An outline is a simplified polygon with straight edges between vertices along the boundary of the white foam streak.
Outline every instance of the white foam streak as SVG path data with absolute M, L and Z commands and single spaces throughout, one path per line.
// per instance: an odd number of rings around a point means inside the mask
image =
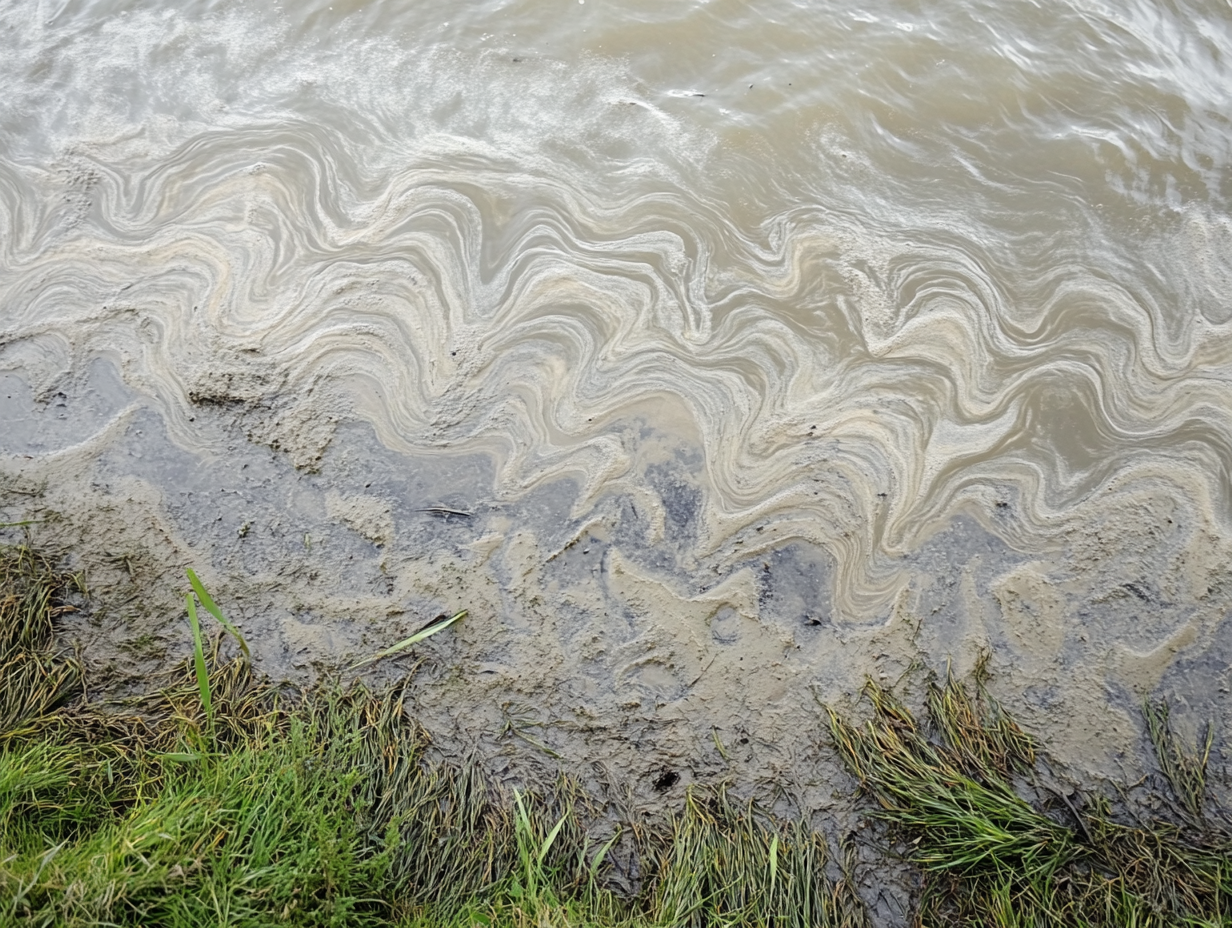
M 199 441 L 188 424 L 194 401 L 262 401 L 277 409 L 282 444 L 309 460 L 322 443 L 319 429 L 297 435 L 310 403 L 341 416 L 347 407 L 371 420 L 383 443 L 417 453 L 485 452 L 500 461 L 497 495 L 508 497 L 568 475 L 582 482 L 584 499 L 638 487 L 649 449 L 621 434 L 622 423 L 638 419 L 699 444 L 708 494 L 697 554 L 719 551 L 748 524 L 779 519 L 835 552 L 854 591 L 876 585 L 878 558 L 908 551 L 978 487 L 1014 486 L 1022 507 L 1020 533 L 1055 532 L 1057 514 L 1099 493 L 1113 478 L 1165 453 L 1178 473 L 1202 474 L 1227 512 L 1226 476 L 1209 468 L 1232 436 L 1229 332 L 1196 313 L 1180 323 L 1132 281 L 1113 281 L 1072 255 L 1059 256 L 1043 279 L 992 278 L 990 256 L 972 241 L 926 246 L 814 210 L 788 212 L 751 233 L 726 222 L 718 206 L 672 190 L 606 201 L 580 196 L 564 181 L 495 170 L 408 169 L 390 176 L 384 188 L 348 186 L 347 144 L 314 126 L 194 140 L 139 177 L 86 158 L 58 176 L 30 173 L 4 184 L 3 337 L 9 342 L 68 331 L 80 357 L 104 350 L 122 357 L 126 379 L 162 400 L 185 447 Z

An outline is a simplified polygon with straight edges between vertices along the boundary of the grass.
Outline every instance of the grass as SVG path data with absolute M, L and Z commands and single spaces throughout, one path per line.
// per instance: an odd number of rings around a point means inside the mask
M 400 653 L 431 636 L 443 631 L 467 615 L 466 610 L 462 610 L 451 616 L 441 616 L 433 620 L 415 634 L 376 654 L 351 665 L 347 670 L 352 671 Z
M 0 732 L 18 732 L 32 719 L 40 717 L 81 684 L 82 668 L 76 660 L 55 658 L 53 621 L 68 608 L 60 600 L 66 580 L 54 575 L 49 564 L 28 549 L 20 548 L 8 554 L 0 564 L 0 664 Z
M 661 859 L 653 904 L 660 924 L 698 928 L 714 925 L 772 925 L 790 928 L 837 925 L 862 926 L 868 919 L 851 882 L 849 868 L 836 883 L 818 878 L 828 870 L 828 849 L 825 839 L 802 824 L 782 828 L 762 818 L 755 806 L 733 803 L 721 789 L 710 793 L 690 793 L 683 814 L 676 819 L 668 849 Z
M 870 682 L 866 690 L 874 715 L 862 726 L 830 713 L 831 734 L 840 754 L 896 840 L 899 853 L 923 872 L 923 888 L 917 914 L 920 925 L 1041 926 L 1232 926 L 1232 834 L 1206 817 L 1206 767 L 1211 745 L 1209 733 L 1201 750 L 1185 750 L 1169 725 L 1166 709 L 1148 703 L 1144 715 L 1170 795 L 1162 797 L 1181 813 L 1167 819 L 1143 818 L 1127 805 L 1118 816 L 1108 800 L 1097 796 L 1084 803 L 1040 786 L 1035 775 L 1037 746 L 986 694 L 978 678 L 973 691 L 951 678 L 931 685 L 926 722 L 920 722 L 892 693 Z
M 475 764 L 429 761 L 426 734 L 407 716 L 400 687 L 376 692 L 334 681 L 300 693 L 273 685 L 253 675 L 246 643 L 194 575 L 186 604 L 192 655 L 140 695 L 108 697 L 74 657 L 60 652 L 54 635 L 69 586 L 52 564 L 23 547 L 0 553 L 0 925 L 135 926 L 586 926 L 601 928 L 867 926 L 871 921 L 857 891 L 852 847 L 836 859 L 823 836 L 801 822 L 785 823 L 720 788 L 692 790 L 676 813 L 658 827 L 605 825 L 580 788 L 567 778 L 511 795 L 486 778 Z M 1143 716 L 1167 786 L 1168 820 L 1134 820 L 1127 805 L 1050 793 L 1035 782 L 1040 748 L 982 690 L 950 679 L 932 686 L 920 721 L 893 693 L 870 683 L 871 717 L 860 725 L 830 713 L 830 734 L 895 852 L 917 868 L 923 882 L 914 919 L 928 925 L 1232 925 L 1232 844 L 1206 786 L 1212 734 L 1193 747 L 1181 744 L 1162 704 L 1148 703 Z M 615 873 L 638 887 L 634 894 L 613 891 Z M 875 888 L 878 873 L 861 874 Z
M 330 683 L 305 693 L 289 692 L 253 677 L 244 641 L 194 576 L 186 602 L 193 653 L 146 694 L 122 699 L 87 698 L 87 676 L 77 660 L 57 652 L 54 621 L 65 583 L 48 562 L 23 549 L 0 551 L 0 630 L 6 647 L 0 698 L 6 716 L 0 735 L 0 924 L 159 926 L 476 926 L 857 925 L 843 914 L 860 910 L 848 884 L 827 879 L 825 841 L 798 826 L 788 827 L 720 792 L 694 795 L 669 827 L 656 831 L 636 827 L 592 837 L 597 817 L 576 784 L 563 777 L 543 790 L 506 794 L 471 765 L 426 761 L 427 737 L 404 712 L 403 693 Z M 607 888 L 619 846 L 626 870 L 642 874 L 643 892 L 631 897 Z M 208 615 L 221 627 L 213 637 L 202 624 Z M 223 648 L 229 640 L 241 645 L 233 658 Z

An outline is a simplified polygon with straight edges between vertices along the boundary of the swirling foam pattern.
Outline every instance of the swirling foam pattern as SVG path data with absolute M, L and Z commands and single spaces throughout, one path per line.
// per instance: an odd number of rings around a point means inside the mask
M 339 419 L 364 417 L 387 446 L 420 454 L 482 452 L 497 462 L 496 496 L 509 499 L 563 476 L 583 486 L 579 511 L 608 491 L 640 492 L 654 433 L 696 445 L 704 505 L 694 555 L 723 559 L 750 526 L 771 526 L 768 545 L 804 537 L 830 550 L 839 568 L 836 599 L 853 611 L 888 601 L 896 563 L 959 511 L 973 512 L 1020 549 L 1044 550 L 1133 482 L 1203 506 L 1221 533 L 1232 503 L 1232 132 L 1230 128 L 1232 17 L 1225 4 L 1134 2 L 883 4 L 872 10 L 843 1 L 605 5 L 600 3 L 310 4 L 263 16 L 237 4 L 199 3 L 171 13 L 140 2 L 46 2 L 0 12 L 4 98 L 0 103 L 0 335 L 7 345 L 58 345 L 80 363 L 100 353 L 117 360 L 129 385 L 159 400 L 177 444 L 195 448 L 194 403 L 264 401 L 263 436 L 310 463 Z M 646 425 L 645 446 L 630 438 L 627 422 Z

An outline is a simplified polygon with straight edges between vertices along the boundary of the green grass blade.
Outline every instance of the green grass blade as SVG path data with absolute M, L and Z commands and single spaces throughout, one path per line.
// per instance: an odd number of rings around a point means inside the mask
M 555 841 L 568 818 L 568 813 L 566 812 L 555 825 L 543 843 L 538 854 L 538 862 L 541 867 Z
M 462 610 L 450 617 L 444 618 L 432 623 L 406 639 L 384 650 L 373 656 L 351 665 L 348 670 L 354 670 L 402 652 L 427 638 L 444 630 L 467 615 L 467 610 Z
M 209 677 L 204 655 L 204 649 L 202 633 L 196 610 L 196 605 L 192 594 L 186 594 L 186 600 L 190 624 L 193 634 L 194 656 L 194 666 L 201 697 L 202 705 L 211 728 L 213 724 L 213 712 L 211 698 Z
M 156 755 L 157 760 L 179 763 L 194 763 L 198 762 L 202 759 L 201 754 L 181 752 L 170 752 Z
M 773 835 L 769 851 L 769 893 L 773 895 L 777 876 L 779 840 L 777 835 Z
M 621 829 L 618 827 L 616 831 L 612 836 L 600 849 L 592 860 L 590 866 L 589 871 L 591 879 L 595 880 L 604 859 L 616 842 L 621 836 Z
M 225 617 L 193 570 L 190 567 L 187 571 L 187 575 L 194 592 L 207 612 L 215 618 L 237 641 L 246 660 L 251 664 L 251 654 L 245 639 L 239 629 Z

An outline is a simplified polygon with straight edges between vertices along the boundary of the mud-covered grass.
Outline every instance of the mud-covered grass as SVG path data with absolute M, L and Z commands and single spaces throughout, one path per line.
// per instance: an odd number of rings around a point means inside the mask
M 68 581 L 25 547 L 0 553 L 0 925 L 600 926 L 867 926 L 847 854 L 834 859 L 825 838 L 802 823 L 782 823 L 719 789 L 692 791 L 675 817 L 657 829 L 604 826 L 578 788 L 566 779 L 518 794 L 500 790 L 469 764 L 431 761 L 426 736 L 405 713 L 400 689 L 378 692 L 331 683 L 297 693 L 254 678 L 236 631 L 209 636 L 206 620 L 220 612 L 201 587 L 193 656 L 137 696 L 113 697 L 56 643 L 55 626 Z M 1162 706 L 1147 706 L 1145 725 L 1172 793 L 1169 820 L 1135 821 L 1128 805 L 1041 786 L 1037 744 L 976 687 L 948 679 L 932 688 L 922 720 L 884 688 L 870 685 L 871 717 L 859 725 L 831 712 L 829 733 L 868 800 L 868 816 L 884 821 L 887 848 L 919 868 L 923 888 L 913 918 L 921 925 L 1232 925 L 1232 846 L 1224 819 L 1205 794 L 1210 738 L 1189 749 L 1180 743 Z M 616 867 L 633 894 L 611 890 Z M 879 875 L 865 871 L 865 886 L 876 888 Z
M 1116 814 L 1109 800 L 1042 786 L 1037 774 L 1036 744 L 975 683 L 975 696 L 961 682 L 950 679 L 930 687 L 926 721 L 922 723 L 891 692 L 871 683 L 867 689 L 874 717 L 858 726 L 831 712 L 831 734 L 843 758 L 875 805 L 872 814 L 887 822 L 902 854 L 922 871 L 924 883 L 916 918 L 923 925 L 1038 926 L 1133 926 L 1232 925 L 1232 840 L 1226 817 L 1206 797 L 1206 769 L 1211 739 L 1195 751 L 1184 748 L 1169 725 L 1166 707 L 1148 704 L 1143 710 L 1162 773 L 1171 791 L 1169 820 L 1143 819 L 1133 810 L 1144 805 L 1123 803 Z

